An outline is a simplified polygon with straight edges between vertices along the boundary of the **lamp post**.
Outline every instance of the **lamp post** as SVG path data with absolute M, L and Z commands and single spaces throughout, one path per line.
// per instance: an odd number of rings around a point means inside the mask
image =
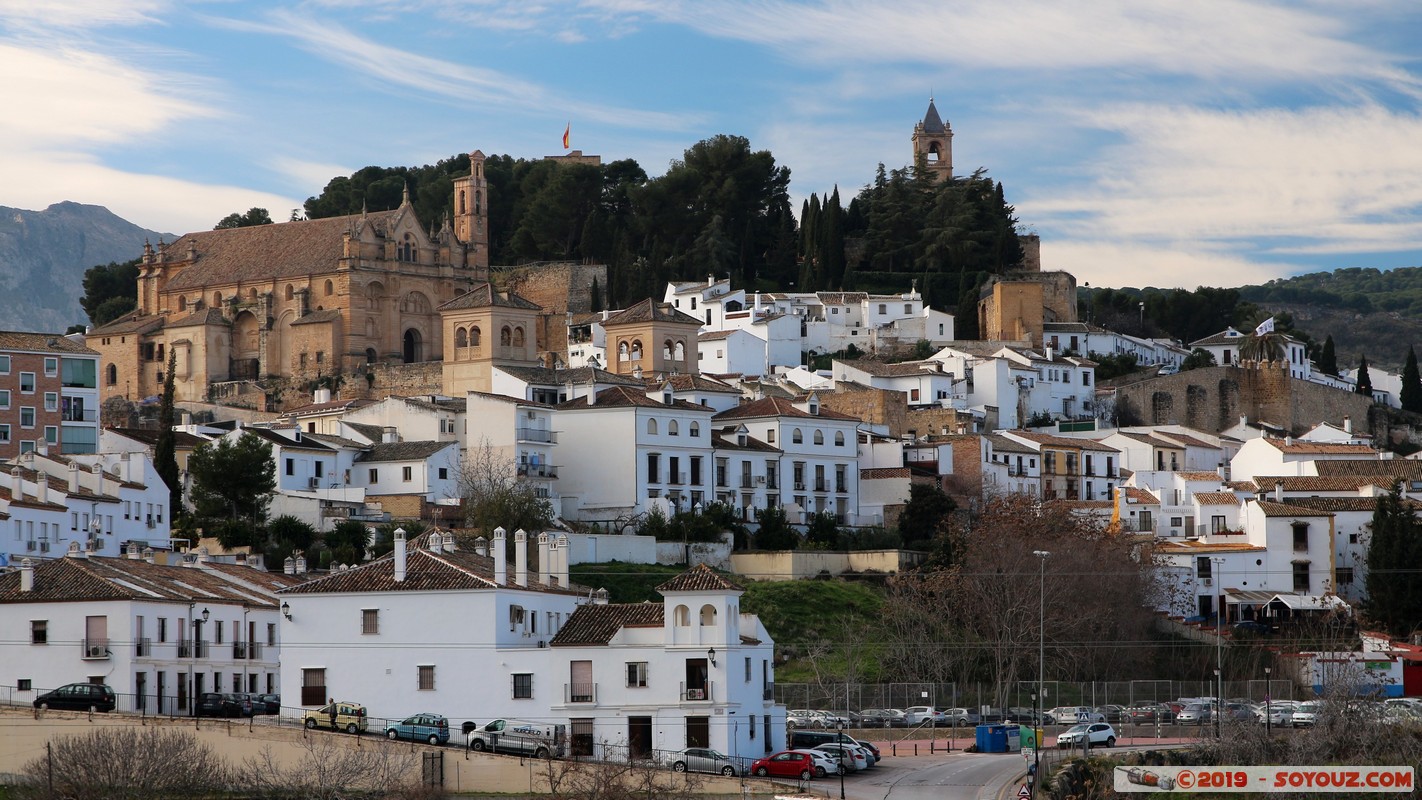
M 1215 672 L 1217 686 L 1215 710 L 1217 738 L 1222 735 L 1222 723 L 1221 719 L 1224 703 L 1222 686 L 1223 682 L 1222 648 L 1223 636 L 1223 627 L 1226 617 L 1222 591 L 1222 573 L 1224 558 L 1220 557 L 1211 557 L 1215 568 L 1213 572 L 1216 592 L 1216 615 L 1217 665 Z
M 844 763 L 844 759 L 848 753 L 848 748 L 843 739 L 846 725 L 842 717 L 838 726 L 841 737 L 838 750 L 840 756 L 839 761 L 840 796 L 840 800 L 845 800 L 845 785 L 844 778 L 846 770 Z
M 1271 688 L 1270 681 L 1271 667 L 1265 665 L 1264 670 L 1266 677 L 1266 737 L 1270 737 L 1272 732 L 1271 721 L 1272 714 L 1271 711 Z
M 1034 704 L 1045 705 L 1044 678 L 1045 650 L 1045 563 L 1052 553 L 1044 550 L 1034 550 L 1033 555 L 1039 558 L 1039 664 L 1038 687 Z M 1038 771 L 1040 764 L 1040 756 L 1041 742 L 1037 741 L 1034 749 L 1033 784 L 1032 790 L 1034 794 L 1038 783 Z M 1040 716 L 1034 722 L 1034 726 L 1040 725 Z
M 237 638 L 246 637 L 246 645 L 241 650 L 244 659 L 243 664 L 243 691 L 251 692 L 255 688 L 251 684 L 249 669 L 250 662 L 253 657 L 252 650 L 254 646 L 250 633 L 248 621 L 250 606 L 244 602 L 242 607 L 243 615 L 242 629 Z

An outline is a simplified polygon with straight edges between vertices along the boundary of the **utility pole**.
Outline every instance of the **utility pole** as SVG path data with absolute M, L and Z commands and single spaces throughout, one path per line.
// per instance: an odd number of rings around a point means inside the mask
M 1039 668 L 1037 701 L 1041 706 L 1045 707 L 1044 679 L 1045 647 L 1045 563 L 1052 553 L 1044 550 L 1035 550 L 1032 554 L 1039 558 Z M 1036 793 L 1040 778 L 1039 774 L 1041 742 L 1036 740 L 1034 751 L 1033 780 L 1033 792 Z M 1040 725 L 1040 715 L 1033 725 Z

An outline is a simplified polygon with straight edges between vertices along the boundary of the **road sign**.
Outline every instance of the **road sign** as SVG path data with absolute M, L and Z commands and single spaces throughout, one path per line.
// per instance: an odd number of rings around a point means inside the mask
M 1034 760 L 1034 755 L 1035 751 L 1034 748 L 1028 747 L 1021 748 L 1021 752 L 1025 760 L 1030 763 Z
M 1078 723 L 1084 723 L 1089 721 L 1089 716 L 1088 712 L 1084 711 L 1078 711 L 1076 715 L 1076 719 Z
M 1031 796 L 1031 789 L 1025 784 L 1018 789 L 1017 797 L 1021 800 L 1030 800 Z

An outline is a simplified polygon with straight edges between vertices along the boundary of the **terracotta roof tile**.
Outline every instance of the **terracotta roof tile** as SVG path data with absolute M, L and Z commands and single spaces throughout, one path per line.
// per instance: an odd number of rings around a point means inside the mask
M 1124 487 L 1127 500 L 1132 503 L 1150 505 L 1157 505 L 1161 502 L 1155 495 L 1144 489 L 1137 487 Z
M 700 328 L 702 321 L 677 310 L 670 305 L 648 298 L 612 315 L 602 323 L 604 328 L 618 325 L 651 322 L 668 322 L 695 326 Z
M 1359 455 L 1378 454 L 1376 450 L 1369 445 L 1363 444 L 1351 444 L 1324 442 L 1309 442 L 1294 440 L 1291 444 L 1285 440 L 1270 438 L 1266 438 L 1265 441 L 1282 452 L 1293 454 L 1304 454 L 1324 455 L 1347 454 Z
M 1347 491 L 1356 491 L 1363 487 L 1375 486 L 1387 489 L 1391 487 L 1392 482 L 1387 476 L 1375 475 L 1365 476 L 1256 476 L 1252 481 L 1263 491 L 1272 491 L 1276 485 L 1281 484 L 1285 492 Z
M 227 575 L 255 585 L 270 586 L 273 580 L 284 583 L 289 579 L 249 568 L 225 565 L 218 569 L 151 564 L 144 560 L 94 556 L 86 557 L 65 557 L 36 561 L 33 591 L 20 592 L 18 571 L 0 575 L 0 603 L 99 600 L 149 600 L 246 602 L 275 608 L 276 603 L 270 591 L 247 588 L 223 577 Z
M 859 476 L 861 480 L 909 478 L 911 475 L 911 470 L 906 467 L 899 467 L 895 468 L 874 468 L 860 469 Z
M 1259 501 L 1258 506 L 1264 513 L 1266 517 L 1295 517 L 1299 516 L 1318 517 L 1324 517 L 1331 516 L 1331 513 L 1313 508 L 1298 505 L 1265 501 Z M 1312 498 L 1305 502 L 1312 502 Z
M 855 369 L 876 377 L 909 377 L 930 374 L 944 374 L 939 372 L 939 367 L 943 362 L 929 361 L 916 361 L 888 363 L 866 359 L 836 360 L 835 363 Z
M 1384 476 L 1406 480 L 1422 480 L 1422 460 L 1406 459 L 1342 459 L 1338 460 L 1322 460 L 1314 462 L 1315 470 L 1319 476 Z
M 856 417 L 829 410 L 821 404 L 818 417 L 795 406 L 791 399 L 779 397 L 764 397 L 758 400 L 742 404 L 734 408 L 718 413 L 714 419 L 723 420 L 778 416 L 811 419 L 822 418 L 836 420 L 850 420 L 858 422 Z
M 744 591 L 743 588 L 717 573 L 705 564 L 698 564 L 655 588 L 659 593 L 682 591 Z
M 670 405 L 647 396 L 645 389 L 640 387 L 620 386 L 613 386 L 597 392 L 594 405 L 589 405 L 586 398 L 575 398 L 564 402 L 555 407 L 561 410 L 576 410 L 580 408 L 638 407 L 671 408 L 710 412 L 708 407 L 683 400 L 673 399 Z
M 622 375 L 591 367 L 583 367 L 563 369 L 552 369 L 543 367 L 496 365 L 494 368 L 527 383 L 546 386 L 561 386 L 570 383 L 577 385 L 593 382 L 604 384 L 642 386 L 644 381 L 628 375 Z
M 94 327 L 86 336 L 88 338 L 129 334 L 144 334 L 163 328 L 166 320 L 165 315 L 140 315 L 138 311 L 133 311 L 101 326 Z
M 338 309 L 324 309 L 311 312 L 289 323 L 293 326 L 319 324 L 343 320 L 343 313 Z
M 1183 480 L 1187 481 L 1204 482 L 1223 482 L 1221 477 L 1217 472 L 1203 471 L 1183 471 L 1174 473 Z
M 371 445 L 369 450 L 355 459 L 359 463 L 411 461 L 423 460 L 445 449 L 458 446 L 458 442 L 421 441 L 411 442 L 379 443 Z
M 502 307 L 541 311 L 543 307 L 512 292 L 500 291 L 490 283 L 482 282 L 475 285 L 467 292 L 439 306 L 438 310 L 450 310 L 471 308 Z
M 563 624 L 549 644 L 553 647 L 568 646 L 607 645 L 623 627 L 661 627 L 664 623 L 664 607 L 663 603 L 645 602 L 634 604 L 592 604 L 580 606 Z
M 98 352 L 59 334 L 0 331 L 0 351 L 34 351 L 78 355 L 92 355 L 97 356 Z M 21 301 L 17 296 L 14 301 Z
M 1219 491 L 1215 492 L 1197 492 L 1193 493 L 1194 500 L 1200 505 L 1226 505 L 1239 506 L 1241 503 L 1239 499 L 1233 492 Z

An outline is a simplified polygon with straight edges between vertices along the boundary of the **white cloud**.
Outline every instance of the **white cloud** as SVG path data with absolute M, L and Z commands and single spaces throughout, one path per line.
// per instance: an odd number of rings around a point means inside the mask
M 1195 288 L 1199 286 L 1236 286 L 1261 283 L 1280 276 L 1300 271 L 1299 267 L 1287 265 L 1262 265 L 1239 257 L 1189 249 L 1188 247 L 1157 248 L 1146 245 L 1051 240 L 1044 238 L 1042 245 L 1042 265 L 1045 270 L 1064 270 L 1073 274 L 1079 285 L 1090 283 L 1096 286 L 1125 287 Z
M 105 27 L 112 25 L 146 24 L 156 21 L 172 4 L 163 0 L 46 0 L 42 3 L 31 0 L 0 0 L 0 20 L 13 27 L 35 27 L 44 29 L 65 28 L 72 29 Z

